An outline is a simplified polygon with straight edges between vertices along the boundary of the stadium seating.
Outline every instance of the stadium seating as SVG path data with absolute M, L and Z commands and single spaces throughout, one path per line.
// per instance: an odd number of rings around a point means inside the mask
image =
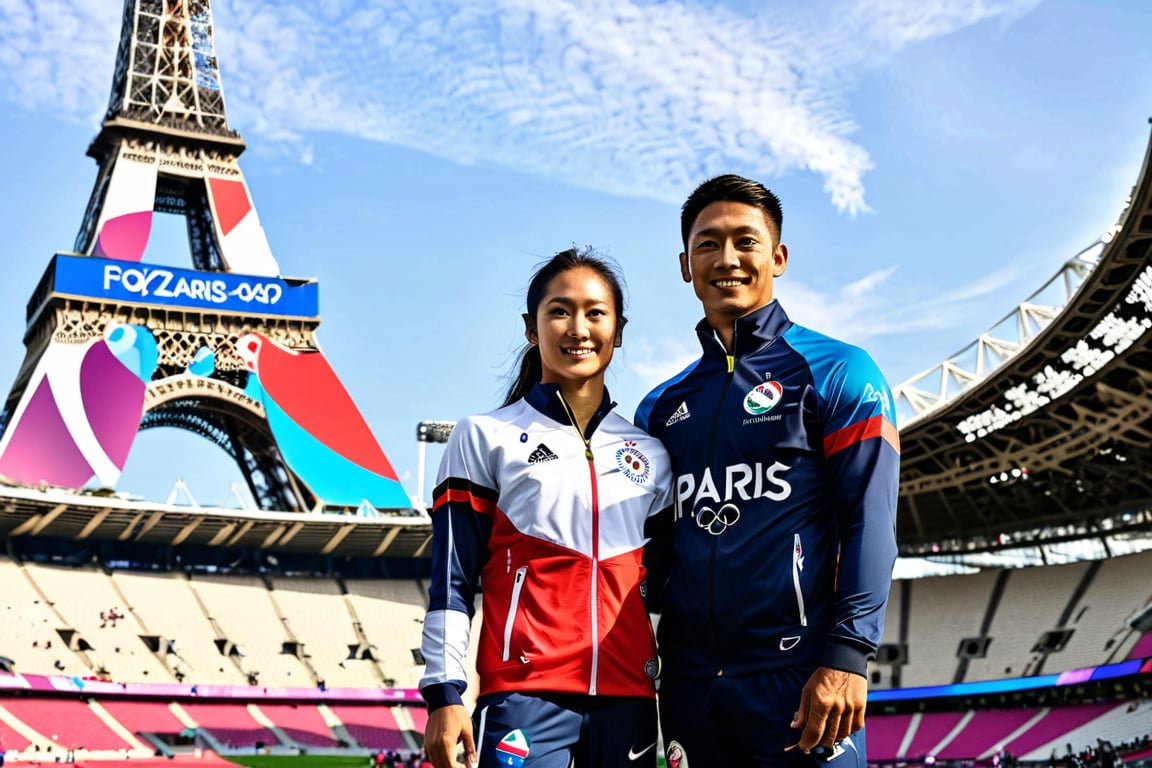
M 335 738 L 316 706 L 305 704 L 261 704 L 257 707 L 268 719 L 276 724 L 279 728 L 294 744 L 303 748 L 332 748 L 342 746 Z
M 279 614 L 296 639 L 301 643 L 300 652 L 327 687 L 373 687 L 381 684 L 385 677 L 371 660 L 360 658 L 356 651 L 365 645 L 358 618 L 342 594 L 336 580 L 304 577 L 279 577 L 272 580 L 273 590 L 270 595 Z
M 76 632 L 69 645 L 85 651 L 90 661 L 91 673 L 116 680 L 152 681 L 168 681 L 173 678 L 166 666 L 141 639 L 148 631 L 105 573 L 97 567 L 79 568 L 29 563 L 24 566 L 29 579 L 43 593 L 50 597 L 53 608 L 65 626 Z
M 141 572 L 121 570 L 113 573 L 113 579 L 128 602 L 147 625 L 148 632 L 158 638 L 164 648 L 172 678 L 176 680 L 186 679 L 191 682 L 229 684 L 241 684 L 246 682 L 244 674 L 234 660 L 221 654 L 215 642 L 218 636 L 211 620 L 206 615 L 184 574 Z M 172 653 L 167 653 L 169 640 Z
M 5 557 L 0 557 L 0 608 L 3 612 L 3 630 L 0 634 L 0 656 L 13 660 L 17 671 L 36 672 L 47 674 L 85 675 L 93 672 L 87 660 L 74 652 L 57 630 L 68 628 L 65 622 L 53 608 L 53 599 L 43 594 L 28 578 L 24 568 Z
M 871 762 L 917 762 L 927 758 L 938 761 L 988 760 L 1002 748 L 1023 760 L 1046 760 L 1065 756 L 1070 747 L 1075 751 L 1094 745 L 1097 739 L 1109 740 L 1116 744 L 1137 739 L 1152 732 L 1152 701 L 1137 705 L 1111 703 L 1087 704 L 1048 709 L 1024 708 L 888 715 L 870 715 L 867 724 L 868 756 Z
M 409 750 L 415 746 L 405 740 L 391 710 L 381 707 L 371 707 L 359 705 L 342 705 L 334 704 L 329 707 L 332 712 L 343 724 L 349 734 L 360 746 L 375 750 Z
M 987 569 L 975 574 L 932 577 L 894 583 L 881 644 L 906 648 L 907 655 L 888 663 L 882 658 L 872 665 L 872 689 L 904 688 L 1051 674 L 1124 660 L 1140 640 L 1141 633 L 1129 626 L 1128 619 L 1152 601 L 1152 590 L 1146 574 L 1152 573 L 1152 551 L 1100 561 L 1018 569 Z

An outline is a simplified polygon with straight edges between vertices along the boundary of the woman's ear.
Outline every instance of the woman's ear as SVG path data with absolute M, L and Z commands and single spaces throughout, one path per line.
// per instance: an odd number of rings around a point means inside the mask
M 627 323 L 627 318 L 622 317 L 616 331 L 614 341 L 614 347 L 618 348 L 622 347 L 622 342 L 623 330 Z
M 538 336 L 532 317 L 527 313 L 521 314 L 525 324 L 525 337 L 530 345 L 538 345 Z

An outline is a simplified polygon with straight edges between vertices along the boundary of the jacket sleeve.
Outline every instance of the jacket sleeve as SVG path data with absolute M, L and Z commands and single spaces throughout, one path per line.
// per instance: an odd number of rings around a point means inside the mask
M 430 710 L 460 702 L 467 683 L 466 658 L 479 576 L 488 555 L 488 544 L 498 492 L 485 458 L 488 453 L 474 420 L 466 419 L 460 422 L 451 434 L 438 472 L 432 514 L 431 574 L 428 609 L 424 622 L 421 650 L 427 666 L 418 686 Z
M 821 665 L 865 675 L 868 661 L 874 657 L 882 634 L 893 566 L 897 555 L 895 529 L 899 474 L 899 440 L 894 421 L 893 397 L 877 366 L 865 352 L 850 346 L 842 361 L 833 368 L 824 390 L 826 412 L 823 440 L 829 499 L 836 521 L 839 553 L 835 585 L 835 621 L 823 657 Z
M 653 451 L 655 495 L 644 525 L 645 544 L 642 559 L 645 572 L 645 578 L 643 594 L 646 610 L 651 614 L 661 614 L 664 588 L 671 570 L 672 550 L 672 532 L 674 519 L 673 498 L 673 475 L 670 455 L 663 447 L 659 428 L 654 428 L 650 422 L 651 411 L 663 389 L 659 388 L 645 398 L 639 407 L 634 418 L 634 426 L 656 440 L 659 447 L 659 451 Z

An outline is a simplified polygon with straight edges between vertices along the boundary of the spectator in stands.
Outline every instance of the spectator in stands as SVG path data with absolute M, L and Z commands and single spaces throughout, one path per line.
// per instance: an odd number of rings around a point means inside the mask
M 614 412 L 603 378 L 625 326 L 622 282 L 610 264 L 590 251 L 573 249 L 558 254 L 537 270 L 529 283 L 524 319 L 527 342 L 518 373 L 501 409 L 462 420 L 451 433 L 439 471 L 433 504 L 432 580 L 421 648 L 427 667 L 419 685 L 430 710 L 424 743 L 435 768 L 451 768 L 461 741 L 467 763 L 486 768 L 515 763 L 530 753 L 533 765 L 566 765 L 579 752 L 578 764 L 626 768 L 656 767 L 655 646 L 643 599 L 642 557 L 645 521 L 670 502 L 670 468 L 663 447 Z M 477 586 L 483 580 L 483 614 L 478 651 L 479 692 L 475 729 L 461 701 L 468 677 L 465 664 Z
M 895 529 L 899 452 L 892 396 L 879 369 L 864 351 L 794 324 L 773 295 L 774 279 L 784 274 L 789 253 L 782 241 L 780 200 L 760 183 L 731 174 L 704 181 L 682 207 L 680 270 L 702 304 L 705 318 L 695 327 L 703 350 L 700 360 L 652 392 L 640 406 L 635 423 L 664 442 L 676 470 L 676 503 L 650 544 L 649 606 L 662 609 L 659 631 L 661 663 L 660 717 L 670 764 L 677 755 L 694 768 L 811 765 L 810 756 L 836 757 L 835 766 L 865 765 L 863 734 L 868 662 L 878 647 L 896 554 Z

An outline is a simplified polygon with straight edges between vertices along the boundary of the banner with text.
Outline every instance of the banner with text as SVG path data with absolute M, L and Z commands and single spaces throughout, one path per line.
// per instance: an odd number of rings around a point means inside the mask
M 317 317 L 318 313 L 318 283 L 220 272 L 207 272 L 90 257 L 77 257 L 58 254 L 55 258 L 54 293 L 126 302 L 155 304 L 240 313 L 300 317 Z

